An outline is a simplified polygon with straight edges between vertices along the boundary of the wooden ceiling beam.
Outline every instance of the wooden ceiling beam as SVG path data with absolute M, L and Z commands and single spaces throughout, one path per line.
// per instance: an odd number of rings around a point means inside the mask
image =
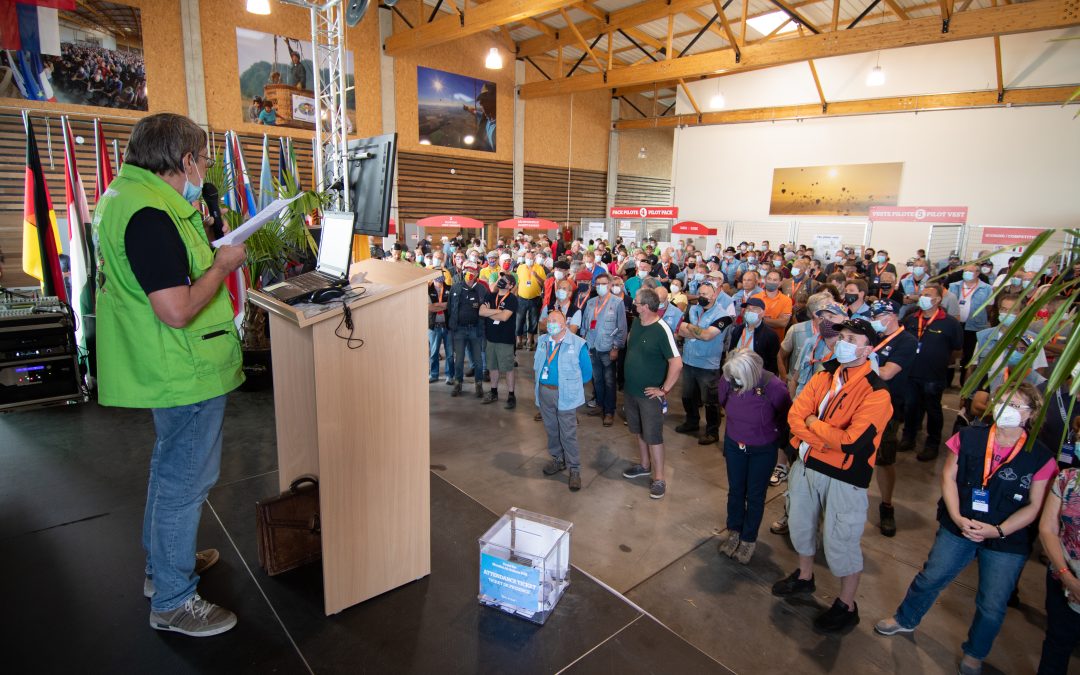
M 947 33 L 943 32 L 940 18 L 934 16 L 789 39 L 748 45 L 742 51 L 741 63 L 736 63 L 733 51 L 729 49 L 687 56 L 679 59 L 642 64 L 612 71 L 606 79 L 596 74 L 581 75 L 558 82 L 529 83 L 521 88 L 522 98 L 529 98 L 684 79 L 698 78 L 714 74 L 727 74 L 815 59 L 869 52 L 884 49 L 933 44 L 1019 33 L 1065 28 L 1080 25 L 1080 16 L 1072 10 L 1072 0 L 1034 0 L 1025 3 L 974 10 L 954 15 Z
M 570 19 L 564 8 L 560 9 L 560 13 L 566 22 L 571 31 L 575 35 L 579 42 L 580 46 L 594 63 L 601 73 L 605 72 L 601 62 L 597 57 L 593 50 L 578 30 L 576 26 Z
M 733 33 L 729 19 L 727 18 L 723 7 L 720 0 L 712 0 L 715 9 L 719 18 L 720 18 L 723 30 L 726 35 L 728 43 L 735 48 L 737 53 L 739 50 L 739 46 Z
M 906 21 L 910 19 L 910 18 L 906 11 L 894 0 L 884 0 L 885 3 L 890 10 L 901 20 Z
M 384 49 L 387 56 L 395 56 L 405 52 L 450 42 L 467 36 L 485 32 L 503 25 L 523 20 L 551 10 L 557 10 L 573 4 L 575 0 L 491 0 L 485 3 L 470 7 L 463 17 L 456 15 L 442 16 L 429 23 L 395 33 L 386 40 Z

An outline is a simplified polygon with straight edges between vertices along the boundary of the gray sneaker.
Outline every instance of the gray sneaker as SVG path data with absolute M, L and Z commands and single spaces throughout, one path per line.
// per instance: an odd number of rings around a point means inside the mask
M 730 557 L 734 554 L 740 542 L 740 533 L 735 531 L 729 531 L 727 537 L 718 546 L 718 552 L 722 555 Z
M 181 607 L 167 612 L 150 612 L 149 625 L 156 630 L 175 632 L 194 637 L 206 637 L 221 634 L 233 628 L 238 621 L 234 613 L 202 599 L 196 592 Z
M 665 481 L 659 480 L 653 480 L 650 489 L 650 498 L 655 499 L 660 499 L 664 497 L 666 493 L 666 485 Z
M 213 548 L 196 552 L 194 572 L 200 575 L 218 562 L 220 556 L 218 550 Z M 148 599 L 152 598 L 154 591 L 154 586 L 152 578 L 145 576 L 143 591 L 144 597 Z
M 752 557 L 756 546 L 756 542 L 752 542 L 740 541 L 736 549 L 731 557 L 739 563 L 744 565 L 748 564 Z

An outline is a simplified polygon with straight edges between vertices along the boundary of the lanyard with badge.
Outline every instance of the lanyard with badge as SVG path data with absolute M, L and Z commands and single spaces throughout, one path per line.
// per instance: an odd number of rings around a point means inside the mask
M 972 296 L 974 292 L 978 289 L 978 284 L 974 285 L 976 286 L 971 287 L 970 291 L 965 290 L 967 286 L 961 285 L 961 298 L 958 304 L 961 306 L 966 306 L 968 298 Z
M 557 343 L 551 343 L 554 345 L 549 347 L 549 355 L 546 360 L 546 362 L 541 373 L 541 380 L 548 379 L 549 375 L 549 367 L 561 347 L 562 341 Z
M 890 342 L 902 332 L 906 330 L 904 326 L 900 326 L 899 329 L 892 334 L 886 339 L 878 344 L 870 353 L 875 354 L 886 346 Z
M 610 299 L 612 295 L 607 295 L 602 303 L 598 303 L 594 308 L 594 313 L 590 323 L 589 330 L 595 330 L 597 325 L 597 318 L 603 310 Z
M 1027 432 L 1023 431 L 1018 441 L 1004 460 L 995 467 L 993 463 L 997 427 L 993 426 L 989 433 L 983 465 L 981 488 L 972 488 L 972 510 L 984 513 L 989 513 L 989 491 L 987 487 L 990 478 L 997 470 L 1006 465 L 1016 456 L 1026 443 L 1027 437 Z
M 1066 433 L 1066 437 L 1059 454 L 1058 462 L 1063 465 L 1072 465 L 1076 457 L 1076 440 L 1065 404 L 1059 388 L 1055 394 L 1056 402 L 1062 418 Z
M 921 350 L 923 336 L 926 330 L 933 323 L 938 319 L 942 310 L 939 308 L 935 313 L 933 317 L 927 321 L 921 313 L 918 316 L 917 338 L 918 338 L 916 354 L 920 354 Z

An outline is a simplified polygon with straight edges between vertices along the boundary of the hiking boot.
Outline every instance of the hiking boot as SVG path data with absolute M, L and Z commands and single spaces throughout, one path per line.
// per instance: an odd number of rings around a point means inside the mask
M 707 445 L 714 444 L 718 441 L 718 436 L 714 433 L 707 433 L 698 438 L 698 445 Z
M 800 571 L 797 569 L 788 576 L 774 583 L 772 587 L 772 594 L 776 596 L 782 597 L 800 594 L 807 594 L 812 593 L 816 590 L 816 586 L 813 576 L 808 580 L 799 579 Z
M 896 526 L 894 508 L 890 505 L 880 504 L 879 508 L 880 528 L 881 534 L 887 537 L 893 537 L 896 533 Z
M 557 474 L 563 471 L 566 467 L 565 460 L 561 458 L 553 458 L 545 464 L 542 470 L 544 474 L 549 476 Z
M 475 383 L 475 398 L 482 398 L 484 395 L 483 384 L 479 381 Z
M 857 603 L 853 603 L 853 607 L 849 608 L 844 602 L 837 598 L 831 607 L 820 614 L 813 621 L 814 628 L 822 632 L 838 632 L 857 625 L 859 621 Z
M 210 548 L 196 553 L 194 573 L 200 575 L 217 563 L 220 557 L 218 550 Z M 154 591 L 153 579 L 147 576 L 144 580 L 143 593 L 145 598 L 152 598 Z
M 898 623 L 893 617 L 881 620 L 875 624 L 874 631 L 883 636 L 890 636 L 901 633 L 910 633 L 914 631 L 914 628 L 905 628 Z
M 234 613 L 202 599 L 196 592 L 180 608 L 165 612 L 151 612 L 149 618 L 150 626 L 157 630 L 175 632 L 194 637 L 206 637 L 221 634 L 233 628 L 238 621 Z
M 770 486 L 776 487 L 786 481 L 789 473 L 789 466 L 782 464 L 776 464 L 769 481 Z
M 504 408 L 508 410 L 516 408 L 516 398 L 514 392 L 509 392 Z
M 779 519 L 771 524 L 769 529 L 771 533 L 779 535 L 787 535 L 789 532 L 788 521 L 788 517 L 786 514 Z
M 692 435 L 697 433 L 699 429 L 699 424 L 692 424 L 688 422 L 685 422 L 675 427 L 675 431 L 678 433 Z
M 634 464 L 622 473 L 624 478 L 631 479 L 647 476 L 651 476 L 651 469 L 645 467 L 640 464 Z
M 735 531 L 729 531 L 727 538 L 718 544 L 718 553 L 725 556 L 730 557 L 733 555 L 740 542 L 740 533 Z
M 740 541 L 736 549 L 731 557 L 739 563 L 745 565 L 749 563 L 756 547 L 756 542 L 750 542 Z
M 650 491 L 650 499 L 662 499 L 666 493 L 666 485 L 665 481 L 659 480 L 655 480 L 651 482 Z
M 462 383 L 459 381 L 454 381 L 453 388 L 450 395 L 453 397 L 457 397 L 462 395 Z
M 580 471 L 572 468 L 569 473 L 568 486 L 570 491 L 577 491 L 581 489 L 581 482 Z
M 490 404 L 496 402 L 498 399 L 498 395 L 497 390 L 490 390 L 483 396 L 482 404 Z
M 937 446 L 933 446 L 927 445 L 916 454 L 916 459 L 921 462 L 933 461 L 937 459 L 939 454 L 939 450 Z
M 534 416 L 534 421 L 542 421 L 542 413 L 538 411 Z
M 603 419 L 602 426 L 609 427 L 613 426 L 614 415 L 610 414 L 604 414 Z

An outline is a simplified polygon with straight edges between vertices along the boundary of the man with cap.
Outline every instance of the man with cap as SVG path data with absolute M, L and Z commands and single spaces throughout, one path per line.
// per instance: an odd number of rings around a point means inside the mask
M 735 251 L 734 247 L 729 246 L 724 251 L 722 260 L 720 266 L 720 270 L 723 274 L 725 283 L 732 287 L 735 287 L 741 261 L 735 259 Z
M 701 285 L 696 303 L 689 307 L 684 321 L 678 324 L 677 335 L 685 339 L 683 347 L 683 368 L 681 374 L 682 403 L 686 414 L 686 420 L 675 429 L 677 433 L 697 434 L 700 423 L 699 408 L 704 404 L 706 421 L 704 433 L 698 439 L 699 445 L 708 445 L 718 441 L 719 413 L 717 385 L 724 349 L 723 335 L 726 328 L 732 324 L 735 314 L 733 304 L 729 296 L 717 287 L 722 280 L 722 272 L 716 272 L 715 282 Z
M 799 568 L 773 585 L 772 594 L 782 597 L 813 593 L 816 589 L 813 571 L 819 527 L 823 527 L 822 537 L 826 560 L 831 572 L 840 579 L 840 591 L 832 606 L 814 618 L 814 627 L 820 632 L 839 632 L 854 626 L 860 620 L 855 599 L 863 566 L 860 542 L 868 506 L 867 494 L 884 425 L 892 414 L 890 397 L 885 383 L 874 373 L 869 358 L 879 338 L 869 322 L 856 317 L 831 326 L 840 333 L 834 360 L 827 363 L 825 369 L 814 376 L 790 409 L 788 420 L 792 434 L 791 447 L 797 454 L 789 481 L 790 539 L 799 556 Z
M 488 291 L 492 293 L 496 292 L 496 284 L 500 277 L 500 269 L 498 263 L 498 254 L 493 250 L 486 253 L 486 266 L 480 270 L 480 281 L 487 287 Z
M 553 264 L 552 272 L 545 280 L 543 296 L 542 307 L 550 310 L 554 304 L 556 284 L 565 279 L 569 279 L 576 288 L 577 284 L 570 273 L 570 265 L 568 261 L 560 260 Z
M 463 264 L 461 280 L 455 283 L 451 289 L 448 307 L 448 320 L 454 351 L 454 371 L 456 378 L 451 396 L 460 396 L 462 392 L 465 350 L 467 344 L 474 367 L 475 383 L 475 394 L 477 398 L 483 397 L 482 374 L 482 362 L 484 330 L 480 309 L 486 298 L 487 293 L 483 285 L 478 283 L 479 276 L 476 263 L 467 262 Z
M 751 349 L 762 357 L 764 368 L 775 375 L 779 375 L 777 362 L 780 345 L 780 341 L 774 330 L 766 325 L 764 320 L 766 308 L 765 302 L 760 297 L 751 297 L 742 304 L 742 322 L 735 326 L 732 330 L 728 348 L 735 349 Z
M 869 307 L 872 327 L 881 337 L 870 358 L 876 363 L 878 377 L 886 383 L 894 412 L 885 426 L 876 461 L 876 473 L 878 486 L 881 494 L 881 503 L 879 507 L 880 531 L 884 536 L 891 537 L 896 533 L 895 513 L 892 502 L 896 479 L 895 459 L 898 446 L 898 432 L 903 419 L 903 404 L 907 387 L 907 381 L 915 362 L 917 342 L 915 337 L 900 324 L 897 311 L 893 305 L 879 300 Z

